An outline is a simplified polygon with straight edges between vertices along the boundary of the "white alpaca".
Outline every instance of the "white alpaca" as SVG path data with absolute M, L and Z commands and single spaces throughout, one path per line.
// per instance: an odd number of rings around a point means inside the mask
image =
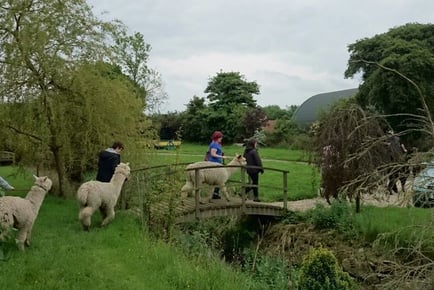
M 14 226 L 18 231 L 17 237 L 19 249 L 24 251 L 24 245 L 30 246 L 30 241 L 32 229 L 42 203 L 47 193 L 51 188 L 53 182 L 47 177 L 40 177 L 34 176 L 35 181 L 25 198 L 14 196 L 8 196 L 0 197 L 0 230 L 1 228 L 0 240 L 2 240 L 8 235 L 9 231 Z
M 116 168 L 110 182 L 90 181 L 82 184 L 77 191 L 77 199 L 80 207 L 79 216 L 79 220 L 84 230 L 89 230 L 91 223 L 91 218 L 95 211 L 99 209 L 102 216 L 103 217 L 102 226 L 107 225 L 115 216 L 114 208 L 116 204 L 124 182 L 130 176 L 130 170 L 129 163 L 120 163 Z
M 202 184 L 206 184 L 210 186 L 209 202 L 212 202 L 212 198 L 213 192 L 214 187 L 219 187 L 225 195 L 226 200 L 229 201 L 229 196 L 225 184 L 231 175 L 241 168 L 235 167 L 223 167 L 223 165 L 218 163 L 206 161 L 201 161 L 195 163 L 189 164 L 185 169 L 191 169 L 208 166 L 212 166 L 217 168 L 210 168 L 202 169 L 198 170 L 198 183 L 196 187 L 200 188 Z M 195 170 L 187 170 L 186 173 L 186 181 L 185 185 L 181 188 L 181 197 L 185 197 L 190 195 L 194 189 L 195 181 Z M 246 165 L 245 159 L 241 155 L 237 155 L 228 165 Z

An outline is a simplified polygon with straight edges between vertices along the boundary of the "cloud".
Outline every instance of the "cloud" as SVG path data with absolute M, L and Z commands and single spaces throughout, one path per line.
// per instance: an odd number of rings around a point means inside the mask
M 362 1 L 346 0 L 271 0 L 267 1 L 259 0 L 186 0 L 182 1 L 162 0 L 131 0 L 127 1 L 115 0 L 93 0 L 89 2 L 97 15 L 104 10 L 108 11 L 108 15 L 102 16 L 106 20 L 116 18 L 124 22 L 132 32 L 141 32 L 152 47 L 150 58 L 150 65 L 161 73 L 169 99 L 162 109 L 164 111 L 183 111 L 185 106 L 194 95 L 203 97 L 209 78 L 216 75 L 219 71 L 236 71 L 245 76 L 247 81 L 255 81 L 260 85 L 261 95 L 256 98 L 261 106 L 277 104 L 282 107 L 300 104 L 311 96 L 320 93 L 357 87 L 358 79 L 344 79 L 344 74 L 349 56 L 346 46 L 361 39 L 387 32 L 390 28 L 411 22 L 428 23 L 434 19 L 434 1 L 418 0 L 368 0 Z

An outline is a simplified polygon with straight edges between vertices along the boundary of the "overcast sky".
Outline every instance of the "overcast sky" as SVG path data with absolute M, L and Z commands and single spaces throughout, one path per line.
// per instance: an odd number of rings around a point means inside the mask
M 321 93 L 358 87 L 360 79 L 345 79 L 344 74 L 349 56 L 347 46 L 361 39 L 387 32 L 391 28 L 412 22 L 425 23 L 434 23 L 434 0 L 428 0 L 225 0 L 89 0 L 95 15 L 104 20 L 120 19 L 129 29 L 131 33 L 140 32 L 152 48 L 149 61 L 149 65 L 161 73 L 168 99 L 161 108 L 161 112 L 185 111 L 185 106 L 194 96 L 205 97 L 204 91 L 210 77 L 214 77 L 218 72 L 240 72 L 247 81 L 256 81 L 260 87 L 260 95 L 254 96 L 260 106 L 277 105 L 283 108 L 292 105 L 300 105 L 311 96 Z

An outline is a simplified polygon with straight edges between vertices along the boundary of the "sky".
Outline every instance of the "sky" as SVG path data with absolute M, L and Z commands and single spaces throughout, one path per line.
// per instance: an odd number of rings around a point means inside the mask
M 348 45 L 365 38 L 370 38 L 378 34 L 386 33 L 389 29 L 409 23 L 434 23 L 434 1 L 429 0 L 225 0 L 87 0 L 97 18 L 108 21 L 116 19 L 122 21 L 128 28 L 130 33 L 141 32 L 146 42 L 152 46 L 148 65 L 161 74 L 165 92 L 169 98 L 160 108 L 160 112 L 183 112 L 193 96 L 206 97 L 204 91 L 210 79 L 220 72 L 239 72 L 249 82 L 255 81 L 260 87 L 260 95 L 253 95 L 259 106 L 277 105 L 283 109 L 293 105 L 300 105 L 313 95 L 358 87 L 360 80 L 359 76 L 345 80 L 344 75 L 349 57 Z

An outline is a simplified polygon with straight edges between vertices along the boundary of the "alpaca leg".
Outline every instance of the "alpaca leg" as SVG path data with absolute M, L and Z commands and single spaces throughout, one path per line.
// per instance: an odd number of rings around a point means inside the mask
M 114 208 L 109 208 L 111 209 L 107 209 L 106 212 L 107 215 L 106 216 L 102 222 L 102 226 L 106 226 L 113 218 L 114 220 L 115 214 Z
M 209 196 L 208 199 L 209 203 L 211 203 L 215 200 L 213 200 L 214 190 L 215 187 L 213 186 L 214 185 L 210 186 Z
M 227 201 L 231 201 L 230 200 L 229 196 L 228 191 L 225 185 L 224 185 L 220 187 L 221 189 L 224 194 Z
M 29 228 L 27 231 L 26 236 L 25 244 L 28 248 L 30 246 L 31 232 L 32 228 Z
M 193 187 L 191 183 L 190 182 L 186 182 L 186 184 L 182 187 L 181 192 L 181 198 L 183 198 L 183 199 L 190 196 L 191 198 L 192 194 L 192 191 Z
M 27 229 L 23 228 L 22 228 L 20 229 L 19 230 L 17 236 L 19 250 L 24 251 L 24 245 L 27 238 Z
M 95 211 L 95 209 L 90 207 L 85 207 L 81 209 L 79 213 L 79 220 L 81 224 L 83 229 L 87 231 L 89 230 L 91 223 L 91 217 Z

